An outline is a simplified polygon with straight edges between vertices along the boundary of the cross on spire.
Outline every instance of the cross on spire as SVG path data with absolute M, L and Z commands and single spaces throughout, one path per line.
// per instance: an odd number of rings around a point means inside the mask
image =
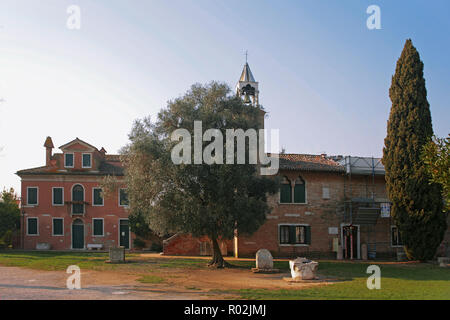
M 246 62 L 247 64 L 248 56 L 248 50 L 245 51 Z

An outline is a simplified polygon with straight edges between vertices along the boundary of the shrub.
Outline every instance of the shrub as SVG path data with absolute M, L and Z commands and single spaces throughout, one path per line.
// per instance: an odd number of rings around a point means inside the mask
M 146 244 L 145 241 L 139 238 L 135 238 L 133 242 L 135 248 L 139 248 L 140 249 L 144 248 Z
M 157 242 L 153 242 L 150 248 L 151 251 L 160 252 L 161 252 L 163 248 L 161 244 Z

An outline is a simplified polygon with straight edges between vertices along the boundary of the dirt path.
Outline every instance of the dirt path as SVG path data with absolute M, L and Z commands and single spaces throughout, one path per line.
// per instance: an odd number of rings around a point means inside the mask
M 82 299 L 98 299 L 102 300 L 117 299 L 155 299 L 169 300 L 180 299 L 195 300 L 240 298 L 236 294 L 227 292 L 231 290 L 248 289 L 266 289 L 270 290 L 283 289 L 300 289 L 315 286 L 329 285 L 331 283 L 290 283 L 283 280 L 284 277 L 290 277 L 290 273 L 264 274 L 254 274 L 250 270 L 241 268 L 219 269 L 157 268 L 150 263 L 145 269 L 145 274 L 161 279 L 162 283 L 142 283 L 137 281 L 143 274 L 132 268 L 126 271 L 103 271 L 81 270 L 81 290 L 70 290 L 66 288 L 66 280 L 70 275 L 62 271 L 45 271 L 14 267 L 8 267 L 0 266 L 0 300 L 9 299 Z M 157 257 L 143 254 L 137 260 L 142 262 Z
M 81 290 L 70 290 L 66 288 L 66 280 L 69 275 L 64 272 L 58 271 L 43 271 L 12 267 L 4 267 L 0 266 L 0 300 L 26 299 L 41 300 L 64 300 L 68 299 L 85 300 L 91 300 L 95 299 L 100 300 L 126 300 L 130 299 L 137 300 L 149 299 L 154 300 L 168 300 L 185 299 L 192 300 L 214 298 L 207 295 L 203 292 L 193 292 L 187 289 L 183 289 L 171 288 L 168 284 L 158 285 L 143 284 L 136 282 L 137 276 L 115 273 L 91 271 L 82 272 L 81 277 Z

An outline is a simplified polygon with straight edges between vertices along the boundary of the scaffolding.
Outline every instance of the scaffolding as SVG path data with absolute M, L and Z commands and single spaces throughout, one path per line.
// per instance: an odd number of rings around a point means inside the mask
M 375 176 L 384 176 L 385 170 L 380 158 L 368 157 L 359 157 L 347 156 L 339 161 L 341 165 L 345 167 L 344 188 L 344 198 L 343 225 L 348 225 L 352 228 L 355 225 L 366 228 L 367 232 L 367 249 L 369 258 L 375 258 L 376 252 L 376 235 L 374 229 L 381 211 L 381 203 L 386 201 L 377 201 L 376 195 Z M 354 188 L 352 176 L 365 177 L 365 195 L 358 194 L 358 197 L 354 197 Z M 354 258 L 353 247 L 349 258 Z M 349 243 L 353 244 L 353 239 L 351 238 Z M 343 240 L 347 245 L 347 239 Z

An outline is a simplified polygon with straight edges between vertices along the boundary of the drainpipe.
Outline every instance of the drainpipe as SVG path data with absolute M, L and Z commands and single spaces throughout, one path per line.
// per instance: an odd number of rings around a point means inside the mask
M 25 222 L 25 212 L 23 209 L 21 212 L 22 214 L 21 219 L 22 217 L 21 226 L 21 246 L 20 244 L 21 249 L 24 249 L 24 239 L 25 225 L 24 220 Z

